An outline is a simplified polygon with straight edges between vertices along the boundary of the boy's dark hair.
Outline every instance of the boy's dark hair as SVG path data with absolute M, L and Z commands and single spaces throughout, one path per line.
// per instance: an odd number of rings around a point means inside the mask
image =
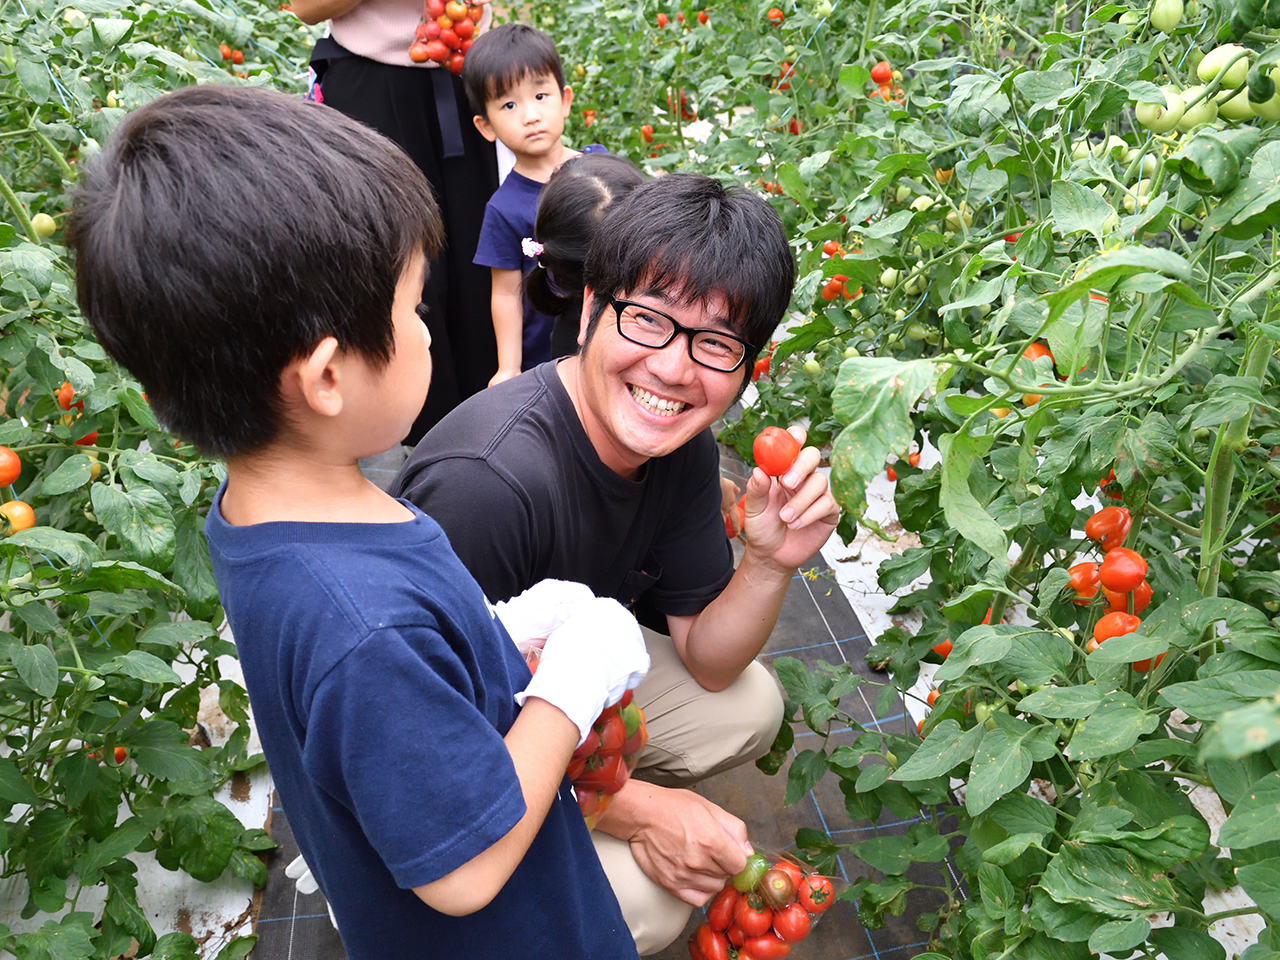
M 337 111 L 271 91 L 225 85 L 188 87 L 152 101 L 127 116 L 82 174 L 68 228 L 68 244 L 77 252 L 77 300 L 106 351 L 141 382 L 160 421 L 207 454 L 230 458 L 262 447 L 276 438 L 285 417 L 278 382 L 285 366 L 329 335 L 379 368 L 389 362 L 394 346 L 392 307 L 396 286 L 416 251 L 434 258 L 445 240 L 439 214 L 426 178 L 395 144 Z
M 638 292 L 642 286 L 665 290 L 679 299 L 695 304 L 717 294 L 724 298 L 737 333 L 754 347 L 744 366 L 748 374 L 755 355 L 765 346 L 788 306 L 795 277 L 795 265 L 782 223 L 766 200 L 736 185 L 728 187 L 707 176 L 692 174 L 668 174 L 639 186 L 610 206 L 595 232 L 584 264 L 584 280 L 595 296 L 585 340 L 589 343 L 610 296 Z
M 524 23 L 509 23 L 489 30 L 476 39 L 467 51 L 462 74 L 463 83 L 469 102 L 477 115 L 486 117 L 486 104 L 491 100 L 502 96 L 526 77 L 553 76 L 559 89 L 566 86 L 563 68 L 553 40 L 546 34 Z
M 535 239 L 544 246 L 536 266 L 524 279 L 525 289 L 534 307 L 545 314 L 558 316 L 576 300 L 580 306 L 584 286 L 583 265 L 591 239 L 599 222 L 612 202 L 645 182 L 647 178 L 632 162 L 623 157 L 610 154 L 583 154 L 566 161 L 550 178 L 539 197 L 535 226 Z

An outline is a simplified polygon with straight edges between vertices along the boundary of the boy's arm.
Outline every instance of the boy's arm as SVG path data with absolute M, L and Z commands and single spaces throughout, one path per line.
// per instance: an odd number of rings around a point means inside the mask
M 344 15 L 357 7 L 362 0 L 297 0 L 292 6 L 293 12 L 304 23 L 312 25 Z
M 579 737 L 577 725 L 560 709 L 541 699 L 530 697 L 504 739 L 520 782 L 526 806 L 526 813 L 500 841 L 439 880 L 413 889 L 428 906 L 452 917 L 468 915 L 486 906 L 503 887 L 525 855 L 542 825 L 560 786 Z
M 491 268 L 492 280 L 491 310 L 497 346 L 498 370 L 489 382 L 491 386 L 520 375 L 522 363 L 523 325 L 522 272 L 518 269 Z

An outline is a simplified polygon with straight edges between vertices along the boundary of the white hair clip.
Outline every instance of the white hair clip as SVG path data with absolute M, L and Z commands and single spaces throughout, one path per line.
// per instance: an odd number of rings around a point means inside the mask
M 544 248 L 542 244 L 531 238 L 523 238 L 521 242 L 521 246 L 524 256 L 531 258 L 535 258 L 541 255 Z

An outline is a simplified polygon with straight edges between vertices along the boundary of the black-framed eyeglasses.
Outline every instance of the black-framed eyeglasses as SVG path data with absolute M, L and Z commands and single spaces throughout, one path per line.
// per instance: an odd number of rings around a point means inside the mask
M 636 344 L 656 349 L 666 348 L 679 334 L 686 334 L 689 357 L 697 364 L 719 372 L 732 372 L 738 369 L 755 350 L 750 343 L 734 335 L 713 328 L 690 328 L 682 325 L 671 317 L 647 305 L 611 297 L 607 300 L 616 312 L 618 333 L 625 339 Z

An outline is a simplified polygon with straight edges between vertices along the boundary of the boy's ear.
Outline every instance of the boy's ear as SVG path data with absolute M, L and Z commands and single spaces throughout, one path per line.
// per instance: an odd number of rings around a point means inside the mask
M 491 125 L 485 116 L 479 115 L 473 115 L 473 122 L 476 128 L 484 138 L 490 142 L 496 142 L 497 136 Z
M 297 359 L 287 365 L 281 375 L 282 393 L 287 403 L 304 405 L 317 415 L 329 417 L 337 416 L 342 411 L 343 401 L 341 389 L 343 379 L 337 340 L 332 336 L 322 339 L 311 353 Z
M 571 86 L 567 85 L 563 89 L 562 95 L 563 107 L 563 117 L 567 119 L 569 114 L 573 98 L 573 92 Z

